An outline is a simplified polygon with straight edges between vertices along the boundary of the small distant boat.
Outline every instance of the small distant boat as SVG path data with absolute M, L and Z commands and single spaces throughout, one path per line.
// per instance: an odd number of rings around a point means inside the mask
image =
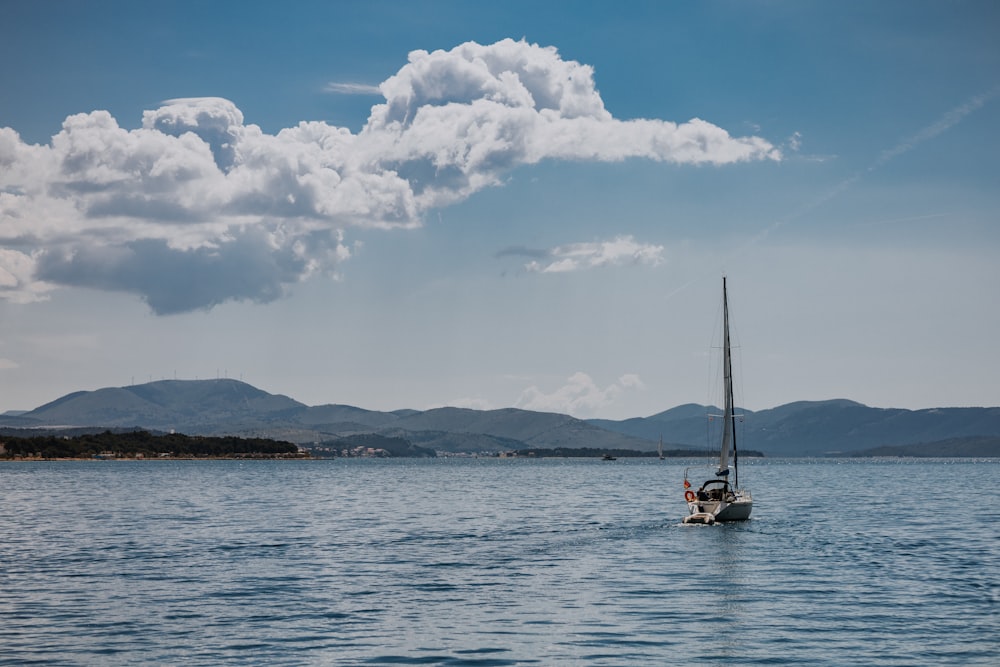
M 660 437 L 658 448 L 658 452 L 659 458 L 660 460 L 664 460 L 663 447 L 662 434 Z
M 728 301 L 725 276 L 723 279 L 723 310 L 724 330 L 723 353 L 723 380 L 725 396 L 721 450 L 718 468 L 714 477 L 705 481 L 697 491 L 692 490 L 686 469 L 684 478 L 685 498 L 690 513 L 682 522 L 696 524 L 713 524 L 723 522 L 743 521 L 749 519 L 752 509 L 752 499 L 749 489 L 740 489 L 738 477 L 738 459 L 736 441 L 736 416 L 734 412 L 733 385 L 729 330 Z M 730 466 L 730 449 L 732 453 L 733 484 L 729 482 Z
M 610 454 L 605 454 L 602 458 L 603 461 L 615 461 L 617 457 L 615 457 Z

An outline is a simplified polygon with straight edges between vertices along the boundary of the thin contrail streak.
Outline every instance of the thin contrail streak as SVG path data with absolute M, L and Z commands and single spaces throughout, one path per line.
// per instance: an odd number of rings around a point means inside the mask
M 960 122 L 966 117 L 983 106 L 991 99 L 1000 93 L 1000 85 L 971 98 L 961 105 L 947 112 L 939 119 L 893 147 L 882 152 L 874 162 L 866 168 L 845 179 L 819 198 L 802 206 L 783 218 L 776 221 L 764 229 L 748 242 L 747 246 L 754 245 L 779 228 L 790 223 L 835 198 L 859 181 L 866 175 L 875 171 L 894 159 L 911 151 L 923 143 L 945 132 Z
M 879 154 L 872 164 L 845 179 L 818 198 L 801 206 L 785 216 L 775 221 L 760 231 L 731 255 L 730 259 L 745 252 L 762 241 L 773 232 L 791 223 L 840 195 L 868 174 L 875 171 L 894 159 L 908 153 L 923 143 L 940 135 L 956 125 L 1000 94 L 1000 84 L 971 98 L 962 104 L 948 111 L 933 123 L 923 128 L 911 136 Z M 692 279 L 673 290 L 666 296 L 667 300 L 697 282 L 710 276 L 706 275 Z
M 896 146 L 882 153 L 873 165 L 866 170 L 872 171 L 898 156 L 908 152 L 920 144 L 941 134 L 960 122 L 966 117 L 983 106 L 994 97 L 1000 94 L 1000 84 L 982 94 L 975 96 L 963 104 L 951 110 L 945 114 L 936 122 L 922 129 L 910 138 L 900 143 Z

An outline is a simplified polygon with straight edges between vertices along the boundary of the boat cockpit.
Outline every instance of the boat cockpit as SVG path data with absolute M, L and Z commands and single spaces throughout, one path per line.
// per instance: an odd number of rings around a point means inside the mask
M 728 481 L 723 479 L 713 479 L 705 482 L 697 491 L 696 496 L 698 501 L 720 501 L 732 496 L 730 485 Z

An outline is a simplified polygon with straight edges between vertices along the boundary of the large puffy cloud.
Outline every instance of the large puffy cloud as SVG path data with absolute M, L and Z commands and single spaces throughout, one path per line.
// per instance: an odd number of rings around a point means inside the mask
M 56 285 L 73 285 L 137 293 L 159 314 L 207 308 L 229 300 L 269 301 L 282 295 L 289 286 L 317 272 L 332 273 L 351 254 L 343 233 L 353 227 L 416 227 L 428 210 L 462 200 L 485 187 L 498 185 L 509 170 L 545 159 L 617 161 L 637 157 L 660 161 L 719 164 L 781 157 L 776 148 L 760 137 L 732 137 L 724 130 L 697 118 L 682 124 L 659 120 L 618 121 L 605 109 L 589 66 L 562 59 L 556 50 L 509 39 L 490 45 L 466 43 L 448 51 L 413 51 L 406 65 L 378 87 L 386 101 L 373 107 L 367 124 L 357 133 L 320 122 L 304 122 L 270 136 L 246 121 L 234 103 L 220 98 L 174 99 L 144 113 L 140 129 L 126 130 L 105 110 L 70 116 L 48 145 L 27 145 L 11 128 L 0 128 L 0 298 L 24 302 L 39 299 Z

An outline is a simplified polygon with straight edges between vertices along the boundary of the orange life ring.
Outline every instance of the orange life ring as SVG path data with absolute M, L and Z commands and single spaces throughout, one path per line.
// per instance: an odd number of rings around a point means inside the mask
M 696 496 L 695 492 L 691 490 L 687 490 L 685 493 L 685 498 L 687 502 L 691 502 L 695 500 Z

